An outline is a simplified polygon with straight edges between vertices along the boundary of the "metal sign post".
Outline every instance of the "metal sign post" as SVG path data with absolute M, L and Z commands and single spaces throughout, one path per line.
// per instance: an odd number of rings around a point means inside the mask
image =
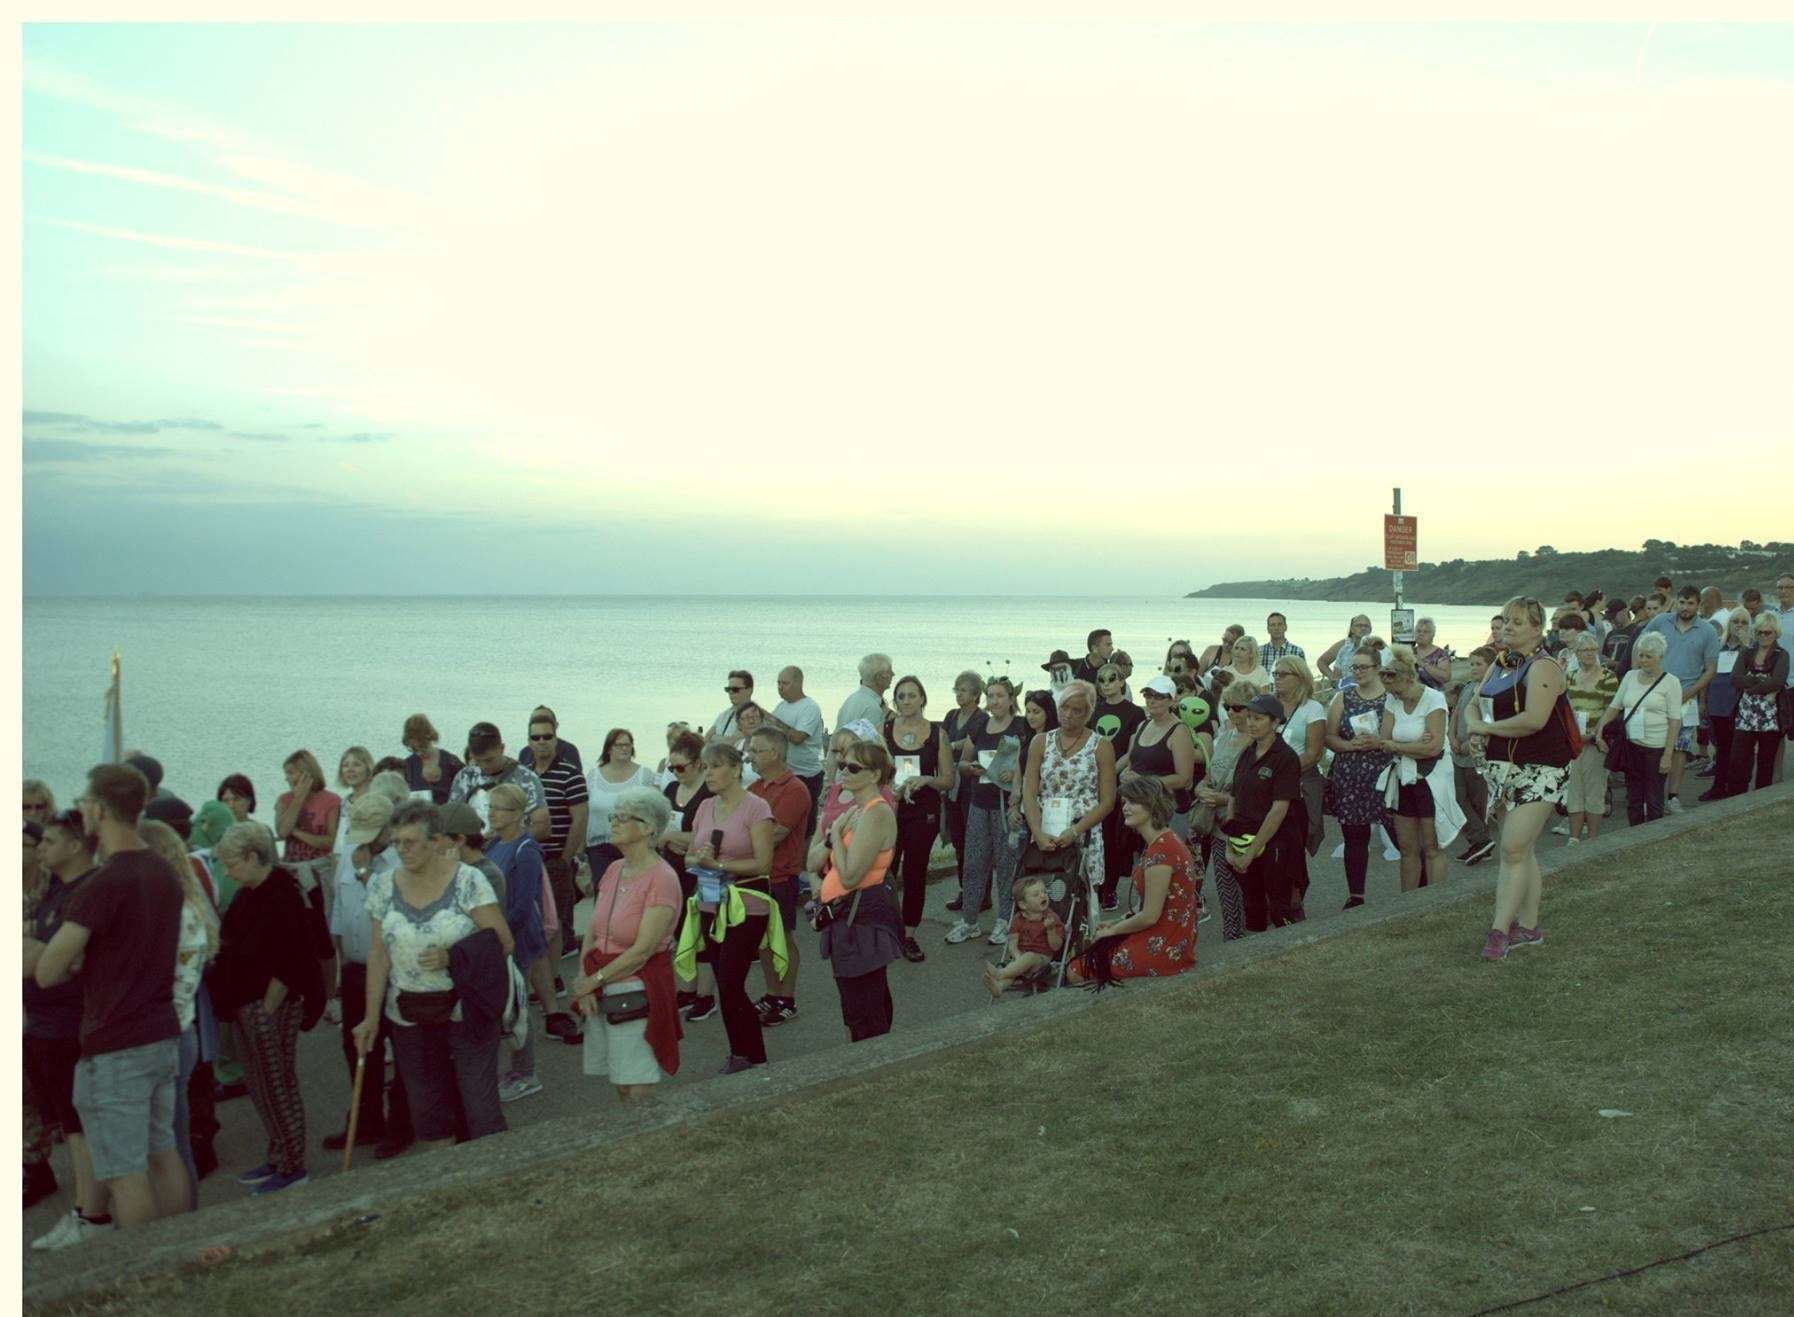
M 1415 518 L 1401 516 L 1401 489 L 1397 486 L 1393 492 L 1393 515 L 1385 516 L 1385 567 L 1392 571 L 1395 607 L 1391 611 L 1390 633 L 1392 642 L 1411 643 L 1414 638 L 1414 610 L 1404 607 L 1404 571 L 1417 569 L 1417 522 Z

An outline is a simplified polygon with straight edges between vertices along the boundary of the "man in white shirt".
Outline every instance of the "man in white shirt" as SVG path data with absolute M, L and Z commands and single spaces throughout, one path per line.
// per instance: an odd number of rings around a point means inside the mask
M 754 700 L 754 680 L 752 674 L 744 670 L 732 670 L 728 675 L 724 690 L 730 701 L 729 706 L 716 717 L 706 737 L 707 741 L 733 741 L 741 734 L 738 725 L 741 710 Z
M 778 675 L 777 688 L 782 700 L 766 718 L 766 723 L 783 736 L 788 745 L 786 766 L 809 788 L 813 803 L 821 800 L 823 779 L 822 754 L 827 740 L 822 713 L 816 702 L 804 693 L 802 670 L 795 666 L 786 666 Z M 810 828 L 812 833 L 817 811 L 812 808 Z
M 884 692 L 890 687 L 894 674 L 894 667 L 889 656 L 881 653 L 871 653 L 862 658 L 858 668 L 861 685 L 844 701 L 836 721 L 837 730 L 845 728 L 856 721 L 865 721 L 875 729 L 881 729 L 890 714 L 884 700 Z

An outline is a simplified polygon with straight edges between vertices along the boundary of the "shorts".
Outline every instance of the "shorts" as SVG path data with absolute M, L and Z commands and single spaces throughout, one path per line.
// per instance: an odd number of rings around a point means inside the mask
M 1489 785 L 1491 809 L 1499 803 L 1518 806 L 1534 803 L 1559 804 L 1563 799 L 1570 771 L 1569 767 L 1538 764 L 1516 764 L 1504 761 L 1490 760 L 1483 773 Z
M 1398 802 L 1394 812 L 1397 816 L 1420 819 L 1429 819 L 1435 817 L 1435 803 L 1432 790 L 1426 781 L 1412 784 L 1401 784 L 1398 789 Z
M 659 1083 L 663 1076 L 657 1059 L 646 1037 L 648 1022 L 646 1018 L 614 1025 L 600 1014 L 586 1019 L 584 1031 L 583 1074 L 594 1077 L 608 1077 L 614 1085 L 645 1085 Z M 642 979 L 636 978 L 605 985 L 604 996 L 643 988 Z
M 59 1125 L 65 1135 L 82 1133 L 82 1126 L 73 1102 L 74 1078 L 81 1051 L 78 1038 L 57 1039 L 26 1036 L 24 1040 L 23 1064 L 26 1077 L 41 1118 L 45 1123 Z
M 795 878 L 781 881 L 776 881 L 771 884 L 771 894 L 780 911 L 784 930 L 788 932 L 795 932 L 799 902 L 798 882 Z
M 1698 726 L 1685 723 L 1680 728 L 1675 746 L 1676 750 L 1685 753 L 1691 753 L 1697 748 Z
M 1590 740 L 1570 767 L 1563 804 L 1568 814 L 1600 814 L 1605 810 L 1607 801 L 1608 771 L 1605 766 L 1605 755 Z
M 115 1180 L 147 1172 L 150 1156 L 175 1149 L 174 1121 L 179 1070 L 180 1038 L 174 1038 L 81 1059 L 75 1068 L 73 1094 L 97 1180 Z

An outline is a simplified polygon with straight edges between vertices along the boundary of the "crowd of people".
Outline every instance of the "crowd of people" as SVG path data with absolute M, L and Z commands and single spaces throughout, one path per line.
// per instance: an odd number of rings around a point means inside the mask
M 1715 590 L 1659 582 L 1653 594 L 1623 602 L 1570 594 L 1557 609 L 1520 597 L 1491 617 L 1489 638 L 1460 660 L 1420 618 L 1412 643 L 1386 643 L 1362 615 L 1311 660 L 1273 612 L 1262 642 L 1236 625 L 1203 650 L 1177 640 L 1134 698 L 1134 661 L 1098 628 L 1080 660 L 1055 650 L 1036 689 L 967 670 L 953 682 L 953 709 L 934 719 L 923 682 L 873 652 L 830 728 L 796 666 L 779 673 L 777 703 L 760 704 L 750 672 L 729 672 L 725 707 L 707 729 L 669 724 L 662 754 L 640 757 L 633 733 L 612 728 L 590 768 L 546 705 L 531 711 L 519 759 L 495 722 L 476 722 L 457 757 L 422 712 L 403 720 L 399 757 L 346 748 L 330 781 L 311 750 L 289 754 L 267 826 L 251 774 L 231 773 L 197 809 L 162 787 L 163 765 L 143 753 L 93 768 L 70 809 L 41 781 L 25 781 L 26 1206 L 58 1191 L 47 1150 L 66 1143 L 75 1178 L 71 1208 L 33 1248 L 56 1249 L 196 1206 L 199 1182 L 216 1170 L 220 1103 L 247 1094 L 266 1137 L 264 1162 L 237 1175 L 259 1195 L 306 1183 L 310 1137 L 297 1038 L 323 1021 L 339 1031 L 344 1067 L 360 1081 L 357 1141 L 381 1157 L 504 1131 L 507 1105 L 542 1092 L 534 1048 L 543 1037 L 581 1046 L 583 1071 L 637 1102 L 678 1071 L 684 1031 L 720 1013 L 730 1076 L 768 1063 L 767 1034 L 797 1017 L 801 942 L 814 930 L 850 1043 L 888 1033 L 896 1012 L 889 967 L 928 958 L 920 940 L 926 883 L 938 845 L 951 847 L 958 886 L 944 943 L 1000 947 L 984 973 L 992 999 L 1044 980 L 1098 986 L 1192 969 L 1209 884 L 1225 940 L 1301 921 L 1328 814 L 1337 821 L 1350 911 L 1365 905 L 1372 838 L 1398 855 L 1401 891 L 1443 882 L 1452 864 L 1500 858 L 1486 960 L 1543 943 L 1538 840 L 1559 816 L 1570 845 L 1598 835 L 1615 772 L 1634 827 L 1675 812 L 1691 775 L 1716 799 L 1776 781 L 1794 725 L 1794 575 L 1780 577 L 1772 607 L 1754 589 L 1729 608 Z M 1070 929 L 1047 880 L 1068 873 L 1092 896 L 1092 919 Z M 351 1138 L 348 1120 L 321 1144 L 340 1151 Z

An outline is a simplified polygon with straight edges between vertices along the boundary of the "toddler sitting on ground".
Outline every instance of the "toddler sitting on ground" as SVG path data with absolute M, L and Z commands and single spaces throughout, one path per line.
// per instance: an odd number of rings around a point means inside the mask
M 987 963 L 984 973 L 986 985 L 994 1000 L 1000 1000 L 1003 992 L 1021 978 L 1050 967 L 1064 943 L 1065 931 L 1062 919 L 1051 909 L 1044 881 L 1038 875 L 1016 879 L 1013 889 L 1014 915 L 1009 928 L 1008 957 L 1001 969 Z

